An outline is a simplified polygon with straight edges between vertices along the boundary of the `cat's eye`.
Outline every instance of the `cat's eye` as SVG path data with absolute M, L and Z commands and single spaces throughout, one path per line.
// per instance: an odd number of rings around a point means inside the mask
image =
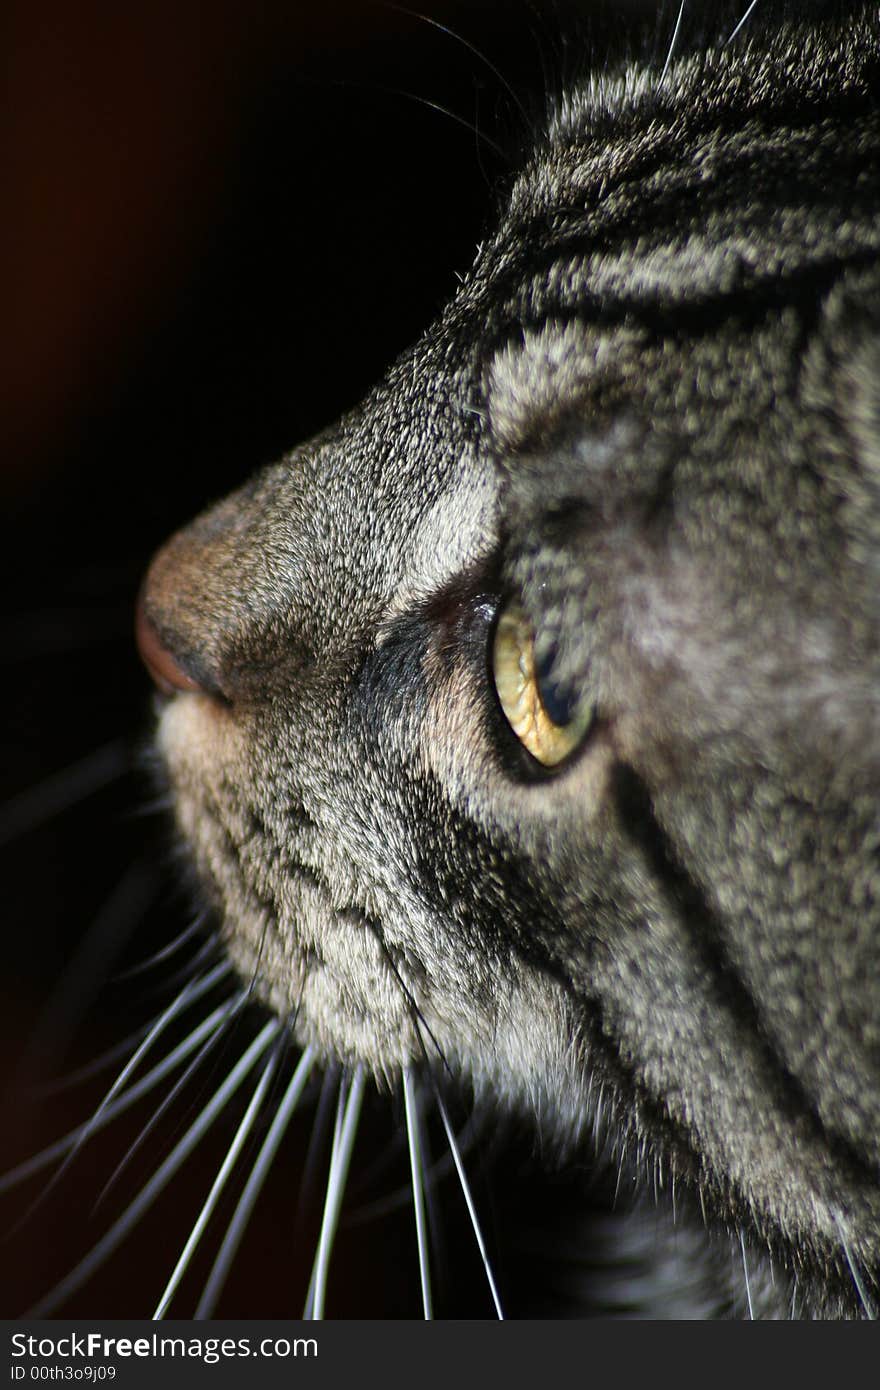
M 554 653 L 551 648 L 538 662 L 533 629 L 523 609 L 515 603 L 510 603 L 500 614 L 496 627 L 492 655 L 492 673 L 501 708 L 511 728 L 526 750 L 544 767 L 554 767 L 563 762 L 582 742 L 591 724 L 593 712 L 588 702 L 578 700 L 575 694 L 553 680 Z

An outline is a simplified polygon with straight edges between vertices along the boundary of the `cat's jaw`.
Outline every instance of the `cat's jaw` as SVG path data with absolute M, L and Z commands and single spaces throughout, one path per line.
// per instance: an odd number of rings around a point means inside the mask
M 560 1153 L 577 1148 L 592 1131 L 594 1101 L 588 1080 L 585 1047 L 569 992 L 551 976 L 531 971 L 514 958 L 494 961 L 495 974 L 476 980 L 467 960 L 447 950 L 442 971 L 429 974 L 419 960 L 419 940 L 442 937 L 448 928 L 418 901 L 358 869 L 356 844 L 325 830 L 320 877 L 305 868 L 291 868 L 281 878 L 262 879 L 248 862 L 249 815 L 228 796 L 228 773 L 248 757 L 248 735 L 233 713 L 206 696 L 183 693 L 164 703 L 157 740 L 173 787 L 178 826 L 218 915 L 226 949 L 242 981 L 329 1064 L 363 1065 L 381 1085 L 396 1085 L 402 1069 L 427 1063 L 441 1078 L 452 1074 L 482 1102 L 528 1118 L 545 1144 Z

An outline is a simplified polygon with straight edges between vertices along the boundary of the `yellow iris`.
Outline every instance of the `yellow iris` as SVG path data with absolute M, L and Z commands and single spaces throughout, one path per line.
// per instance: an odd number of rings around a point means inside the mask
M 534 646 L 534 632 L 523 610 L 512 602 L 502 612 L 497 623 L 492 662 L 495 685 L 502 709 L 513 731 L 530 754 L 543 766 L 554 767 L 563 761 L 581 742 L 591 722 L 592 712 L 588 703 L 576 708 L 572 719 L 564 725 L 557 724 L 550 717 L 541 698 Z

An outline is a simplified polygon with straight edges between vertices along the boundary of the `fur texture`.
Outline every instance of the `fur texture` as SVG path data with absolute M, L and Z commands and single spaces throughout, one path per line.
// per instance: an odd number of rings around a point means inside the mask
M 178 533 L 153 562 L 143 608 L 161 643 L 200 687 L 167 700 L 157 734 L 181 827 L 237 968 L 325 1059 L 361 1064 L 392 1085 L 430 1037 L 467 1087 L 531 1118 L 562 1152 L 585 1151 L 597 1127 L 619 1161 L 652 1170 L 667 1202 L 675 1187 L 750 1250 L 754 1308 L 773 1316 L 795 1306 L 817 1315 L 860 1315 L 853 1271 L 866 1288 L 880 1269 L 880 912 L 877 833 L 880 483 L 880 27 L 869 9 L 860 18 L 790 27 L 673 61 L 666 75 L 637 66 L 566 94 L 453 303 L 360 408 Z M 511 599 L 523 604 L 558 683 L 595 713 L 576 756 L 548 774 L 521 749 L 497 704 L 489 657 L 496 614 Z M 692 1312 L 722 1308 L 707 1257 Z

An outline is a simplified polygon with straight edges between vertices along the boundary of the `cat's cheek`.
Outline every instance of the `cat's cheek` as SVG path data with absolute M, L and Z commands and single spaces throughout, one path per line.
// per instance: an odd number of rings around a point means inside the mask
M 318 886 L 292 879 L 283 889 L 277 917 L 271 918 L 269 931 L 245 933 L 241 918 L 226 943 L 229 955 L 241 979 L 258 978 L 257 993 L 278 1017 L 289 1019 L 298 1042 L 313 1047 L 325 1061 L 365 1066 L 375 1078 L 390 1077 L 418 1057 L 418 1044 L 405 998 L 387 967 L 378 939 L 354 914 L 334 910 L 325 893 Z
M 501 1104 L 504 1109 L 527 1117 L 534 1126 L 542 1144 L 548 1143 L 562 1156 L 575 1151 L 592 1131 L 596 1108 L 591 1091 L 588 1049 L 564 988 L 548 976 L 522 968 L 514 988 L 504 1000 L 492 1022 L 490 1043 L 484 1035 L 470 1035 L 464 1019 L 447 1040 L 440 1029 L 438 1035 L 447 1053 L 473 1086 L 477 1099 Z
M 255 777 L 253 731 L 230 711 L 199 695 L 174 697 L 161 714 L 156 741 L 173 790 L 177 826 L 205 894 L 218 920 L 225 950 L 241 982 L 255 982 L 255 993 L 279 1018 L 296 1019 L 295 1036 L 329 1062 L 363 1064 L 376 1078 L 391 1076 L 420 1056 L 406 1002 L 387 967 L 378 941 L 358 914 L 339 906 L 320 882 L 311 882 L 292 865 L 274 875 L 252 856 L 251 798 L 242 794 Z

